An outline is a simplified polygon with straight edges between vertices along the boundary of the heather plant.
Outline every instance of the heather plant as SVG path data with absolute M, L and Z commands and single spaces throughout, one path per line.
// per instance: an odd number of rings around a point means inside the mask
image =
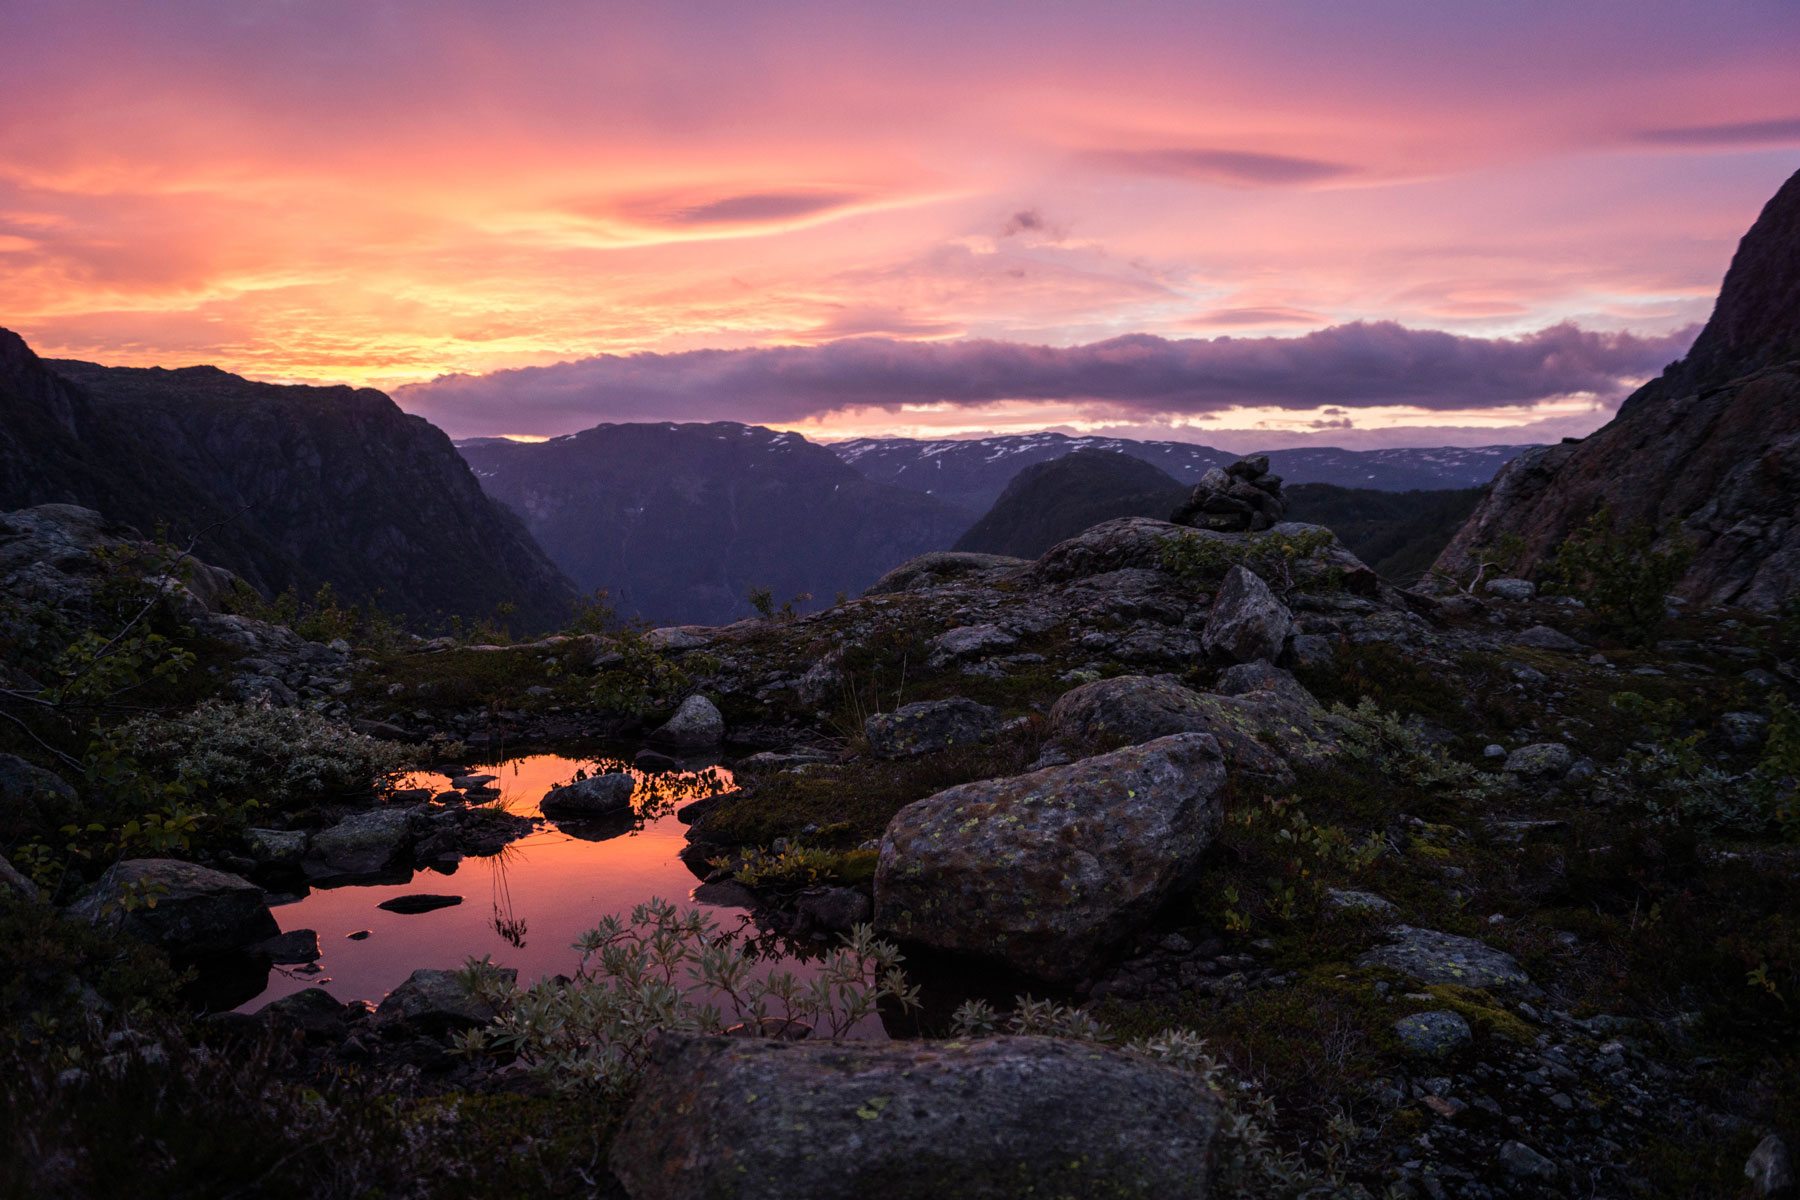
M 1366 696 L 1354 708 L 1334 703 L 1331 712 L 1339 721 L 1338 751 L 1348 761 L 1372 765 L 1419 787 L 1475 797 L 1490 793 L 1498 783 L 1494 777 L 1450 756 L 1444 749 L 1429 742 L 1416 724 L 1382 708 Z
M 1335 538 L 1328 530 L 1313 529 L 1297 534 L 1271 532 L 1237 536 L 1207 536 L 1193 532 L 1164 540 L 1159 553 L 1160 568 L 1195 586 L 1215 585 L 1234 566 L 1244 566 L 1281 592 L 1292 591 L 1297 585 L 1293 567 L 1333 544 Z M 1329 569 L 1314 582 L 1329 588 L 1338 582 L 1334 567 Z
M 470 961 L 461 976 L 467 988 L 497 1008 L 492 1024 L 460 1035 L 457 1048 L 465 1055 L 513 1054 L 558 1091 L 620 1095 L 633 1088 L 646 1068 L 653 1036 L 661 1032 L 723 1034 L 735 1028 L 841 1039 L 886 1003 L 917 1007 L 917 990 L 905 980 L 898 950 L 861 925 L 840 945 L 812 961 L 809 978 L 764 963 L 743 931 L 723 931 L 709 914 L 654 899 L 634 907 L 628 917 L 608 916 L 576 944 L 581 961 L 571 982 L 545 980 L 523 991 L 486 959 Z

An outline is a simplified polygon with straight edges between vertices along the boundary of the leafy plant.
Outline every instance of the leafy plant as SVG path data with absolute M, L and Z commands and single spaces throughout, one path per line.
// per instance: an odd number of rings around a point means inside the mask
M 1603 506 L 1578 530 L 1562 543 L 1545 577 L 1546 587 L 1582 599 L 1602 628 L 1635 646 L 1653 643 L 1666 618 L 1666 596 L 1692 560 L 1693 546 L 1677 531 L 1662 533 L 1645 521 L 1619 529 L 1610 509 Z
M 1160 545 L 1159 564 L 1163 570 L 1192 585 L 1203 586 L 1215 584 L 1234 566 L 1244 566 L 1279 590 L 1288 591 L 1298 586 L 1294 576 L 1295 566 L 1335 543 L 1335 537 L 1326 529 L 1312 529 L 1298 535 L 1272 532 L 1238 536 L 1190 534 L 1169 538 Z M 1329 566 L 1304 582 L 1330 590 L 1341 585 L 1341 572 Z
M 762 964 L 743 932 L 722 932 L 712 917 L 698 910 L 681 911 L 666 901 L 654 899 L 634 907 L 628 918 L 608 916 L 577 943 L 581 961 L 572 982 L 544 981 L 524 991 L 486 959 L 470 962 L 461 977 L 470 990 L 494 1005 L 499 1013 L 492 1023 L 458 1038 L 459 1052 L 515 1054 L 556 1090 L 622 1094 L 634 1086 L 645 1068 L 652 1034 L 661 1031 L 719 1034 L 740 1026 L 757 1033 L 802 1032 L 839 1039 L 886 1002 L 916 1008 L 918 991 L 905 980 L 898 950 L 861 925 L 839 946 L 814 961 L 810 978 Z
M 777 851 L 755 848 L 736 856 L 726 856 L 709 860 L 710 865 L 731 869 L 736 879 L 748 887 L 782 893 L 827 884 L 863 884 L 873 877 L 877 853 L 873 850 L 856 849 L 844 851 L 821 849 L 790 844 Z
M 800 614 L 798 607 L 814 599 L 811 593 L 800 593 L 777 606 L 772 588 L 753 585 L 749 590 L 747 598 L 753 609 L 758 615 L 766 619 L 778 619 L 788 623 L 796 620 Z

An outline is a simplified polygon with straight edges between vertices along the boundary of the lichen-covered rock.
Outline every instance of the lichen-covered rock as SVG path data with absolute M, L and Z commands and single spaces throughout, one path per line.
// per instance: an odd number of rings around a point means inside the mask
M 1512 956 L 1471 938 L 1401 924 L 1388 931 L 1391 942 L 1361 955 L 1357 965 L 1388 967 L 1426 985 L 1454 985 L 1499 991 L 1530 992 L 1534 989 L 1529 977 Z
M 1059 741 L 1079 749 L 1106 749 L 1179 733 L 1209 733 L 1216 738 L 1232 773 L 1266 786 L 1290 786 L 1294 780 L 1292 762 L 1319 762 L 1333 752 L 1331 720 L 1301 686 L 1270 686 L 1232 696 L 1196 692 L 1168 677 L 1119 676 L 1085 683 L 1060 696 L 1049 714 L 1050 733 Z
M 250 857 L 260 864 L 267 866 L 296 866 L 304 857 L 308 843 L 308 835 L 302 830 L 279 830 L 259 828 L 250 828 L 245 831 L 245 843 Z
M 1296 629 L 1292 614 L 1260 577 L 1240 566 L 1233 566 L 1227 573 L 1221 588 L 1215 599 L 1202 635 L 1202 644 L 1208 652 L 1241 663 L 1280 658 Z
M 1556 742 L 1530 744 L 1513 751 L 1505 760 L 1504 770 L 1520 776 L 1536 779 L 1558 779 L 1567 774 L 1574 763 L 1573 751 L 1565 744 Z
M 1143 517 L 1126 517 L 1103 522 L 1054 546 L 1038 559 L 1032 573 L 1043 582 L 1066 582 L 1129 568 L 1155 569 L 1161 565 L 1167 545 L 1174 539 L 1198 536 L 1226 536 L 1188 529 L 1172 523 Z
M 134 859 L 114 864 L 68 911 L 73 918 L 111 926 L 177 954 L 202 955 L 230 952 L 251 946 L 281 932 L 267 906 L 263 890 L 241 877 L 175 859 Z
M 994 737 L 1000 726 L 998 713 L 989 707 L 961 697 L 937 701 L 916 702 L 902 706 L 891 712 L 872 715 L 865 720 L 864 731 L 872 754 L 888 758 L 904 757 L 976 744 Z
M 612 1147 L 611 1166 L 633 1200 L 859 1200 L 876 1195 L 886 1200 L 1008 1200 L 1020 1196 L 1164 1199 L 1206 1195 L 1219 1116 L 1218 1098 L 1193 1075 L 1113 1048 L 1048 1038 L 998 1037 L 969 1041 L 914 1041 L 883 1044 L 788 1042 L 772 1039 L 668 1037 L 659 1042 L 650 1070 Z
M 651 739 L 663 744 L 686 749 L 700 749 L 718 745 L 725 736 L 725 725 L 722 715 L 712 701 L 703 696 L 696 694 L 685 699 L 675 713 L 667 722 L 652 733 Z
M 312 836 L 303 865 L 310 877 L 373 875 L 403 860 L 410 849 L 415 831 L 415 810 L 400 808 L 376 808 L 351 815 Z
M 430 1030 L 477 1027 L 492 1021 L 496 1014 L 494 1006 L 474 995 L 455 971 L 436 969 L 418 969 L 383 999 L 377 1009 L 377 1017 L 385 1021 L 404 1020 Z M 509 980 L 516 979 L 516 971 L 511 968 L 498 968 L 501 975 Z
M 982 624 L 954 628 L 932 640 L 931 665 L 940 666 L 962 659 L 989 655 L 1015 646 L 1018 640 L 1016 636 L 993 624 Z
M 1190 877 L 1220 828 L 1225 767 L 1216 740 L 1204 734 L 1182 734 L 1029 774 L 961 785 L 909 805 L 896 814 L 881 839 L 875 889 L 877 928 L 908 942 L 995 959 L 1042 979 L 1077 979 L 1104 960 L 1127 934 L 1153 915 L 1174 887 Z
M 1457 1013 L 1445 1010 L 1438 1010 L 1407 1015 L 1394 1022 L 1393 1029 L 1400 1042 L 1413 1053 L 1426 1057 L 1443 1057 L 1468 1044 L 1472 1039 L 1472 1032 L 1466 1020 Z
M 1482 588 L 1487 594 L 1511 602 L 1521 602 L 1530 600 L 1536 595 L 1536 585 L 1531 581 L 1513 578 L 1499 578 L 1487 580 Z
M 623 771 L 590 776 L 552 789 L 541 799 L 540 808 L 544 815 L 554 818 L 587 818 L 608 816 L 631 811 L 631 797 L 637 784 L 634 776 Z

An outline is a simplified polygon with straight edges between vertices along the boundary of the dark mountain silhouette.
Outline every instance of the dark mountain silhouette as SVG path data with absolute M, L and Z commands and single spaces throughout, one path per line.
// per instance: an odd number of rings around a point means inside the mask
M 1022 469 L 990 511 L 959 540 L 955 549 L 1032 557 L 1102 521 L 1125 516 L 1167 517 L 1187 496 L 1189 489 L 1158 469 L 1119 451 L 1082 450 Z M 1360 558 L 1392 583 L 1414 582 L 1461 525 L 1483 494 L 1481 488 L 1399 492 L 1345 488 L 1327 484 L 1284 485 L 1288 520 L 1327 526 Z
M 828 450 L 794 434 L 723 421 L 709 424 L 607 424 L 535 445 L 478 439 L 459 446 L 489 494 L 515 510 L 560 567 L 585 589 L 607 588 L 620 612 L 663 623 L 721 623 L 750 615 L 749 589 L 769 588 L 778 603 L 808 593 L 818 608 L 840 592 L 857 593 L 907 557 L 949 546 L 967 523 L 966 515 L 931 496 L 870 482 Z
M 1036 558 L 1051 546 L 1100 522 L 1123 516 L 1168 517 L 1189 490 L 1163 470 L 1130 455 L 1110 450 L 1080 449 L 1059 458 L 1026 466 L 1015 475 L 988 513 L 967 530 L 953 548 L 959 550 Z
M 520 627 L 543 628 L 567 615 L 574 592 L 512 515 L 486 497 L 445 436 L 421 418 L 405 414 L 386 396 L 370 389 L 294 387 L 253 382 L 210 367 L 138 369 L 39 359 L 17 335 L 0 329 L 0 509 L 55 502 L 76 503 L 183 544 L 198 533 L 197 556 L 227 567 L 267 594 L 293 587 L 306 594 L 329 582 L 340 596 L 435 624 L 453 615 L 486 617 L 510 600 Z
M 1800 172 L 1774 195 L 1736 250 L 1711 318 L 1688 355 L 1629 397 L 1612 422 L 1583 440 L 1535 450 L 1514 461 L 1495 479 L 1490 494 L 1438 560 L 1438 567 L 1459 576 L 1471 575 L 1487 550 L 1508 542 L 1522 551 L 1516 569 L 1529 575 L 1542 567 L 1568 535 L 1604 507 L 1620 527 L 1643 523 L 1682 533 L 1696 552 L 1676 591 L 1692 601 L 1775 610 L 1800 588 L 1800 203 Z

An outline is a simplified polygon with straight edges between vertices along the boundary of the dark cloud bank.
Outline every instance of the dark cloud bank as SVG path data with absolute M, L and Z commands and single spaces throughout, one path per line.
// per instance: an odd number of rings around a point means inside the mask
M 1139 334 L 1077 347 L 1051 347 L 985 340 L 923 343 L 864 337 L 814 346 L 613 355 L 478 376 L 449 376 L 400 390 L 400 402 L 459 436 L 504 433 L 560 434 L 607 421 L 732 420 L 782 425 L 844 408 L 943 403 L 973 407 L 1007 400 L 1083 402 L 1116 416 L 1193 415 L 1245 404 L 1297 408 L 1403 404 L 1438 410 L 1496 407 L 1589 392 L 1612 401 L 1686 351 L 1696 329 L 1655 337 L 1586 331 L 1565 323 L 1517 338 L 1483 339 L 1380 322 L 1345 324 L 1290 338 L 1169 339 Z

